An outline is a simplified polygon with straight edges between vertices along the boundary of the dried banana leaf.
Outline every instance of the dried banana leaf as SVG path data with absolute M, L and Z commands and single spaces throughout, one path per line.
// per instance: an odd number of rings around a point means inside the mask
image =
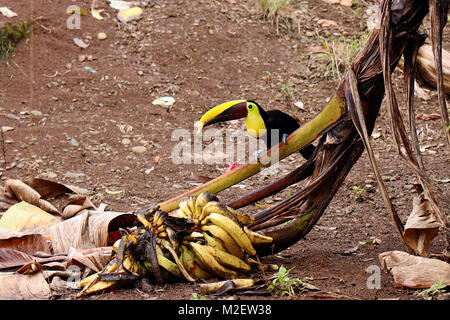
M 48 300 L 51 296 L 51 291 L 47 282 L 42 273 L 37 273 L 30 275 L 24 275 L 12 273 L 0 273 L 0 300 Z
M 78 249 L 90 249 L 112 245 L 111 241 L 108 237 L 111 232 L 117 231 L 121 228 L 129 227 L 133 226 L 135 219 L 134 215 L 128 213 L 118 212 L 112 212 L 108 211 L 104 212 L 85 210 L 84 212 L 73 217 L 51 226 L 48 231 L 49 237 L 52 243 L 54 253 L 68 253 L 71 247 Z
M 415 288 L 428 288 L 437 283 L 442 281 L 444 285 L 450 285 L 450 264 L 440 260 L 414 256 L 402 251 L 392 251 L 379 254 L 379 260 L 381 265 L 384 270 L 392 275 L 396 286 Z
M 0 220 L 0 227 L 14 231 L 25 233 L 30 233 L 41 234 L 48 237 L 48 230 L 50 226 L 57 224 L 61 221 L 61 219 L 44 211 L 38 207 L 23 201 L 12 206 L 5 212 Z

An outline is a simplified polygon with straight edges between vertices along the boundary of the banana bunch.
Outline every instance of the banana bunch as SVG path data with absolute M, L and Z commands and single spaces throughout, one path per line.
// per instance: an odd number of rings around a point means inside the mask
M 179 201 L 179 208 L 173 215 L 194 221 L 195 225 L 195 230 L 181 238 L 180 251 L 180 259 L 186 269 L 194 278 L 205 279 L 214 277 L 225 278 L 235 277 L 240 272 L 249 272 L 251 267 L 247 260 L 257 254 L 252 244 L 273 242 L 271 238 L 252 231 L 243 225 L 253 222 L 252 217 L 243 214 L 219 203 L 217 198 L 208 192 L 203 192 L 196 197 L 192 195 Z
M 216 197 L 208 192 L 203 192 L 196 197 L 190 196 L 179 201 L 179 209 L 169 215 L 156 207 L 149 212 L 135 212 L 139 225 L 130 231 L 121 229 L 121 238 L 114 243 L 113 248 L 115 255 L 108 265 L 100 272 L 92 275 L 80 281 L 79 286 L 83 288 L 81 294 L 98 292 L 115 286 L 124 280 L 134 280 L 144 277 L 152 278 L 159 284 L 176 279 L 192 281 L 217 277 L 225 279 L 234 278 L 241 272 L 250 272 L 252 265 L 261 267 L 256 258 L 256 251 L 252 245 L 272 242 L 272 238 L 260 234 L 250 230 L 245 225 L 253 222 L 252 218 L 220 203 Z
M 80 281 L 78 285 L 83 289 L 80 294 L 84 293 L 88 294 L 105 290 L 113 287 L 123 280 L 135 280 L 144 277 L 153 277 L 157 283 L 161 284 L 174 278 L 185 279 L 189 281 L 195 281 L 195 279 L 187 272 L 178 255 L 179 249 L 179 241 L 175 231 L 164 223 L 166 213 L 162 211 L 155 211 L 151 220 L 149 220 L 141 213 L 136 214 L 138 220 L 144 227 L 138 228 L 131 233 L 121 230 L 123 236 L 113 244 L 113 249 L 115 256 L 105 268 L 100 272 L 87 277 Z

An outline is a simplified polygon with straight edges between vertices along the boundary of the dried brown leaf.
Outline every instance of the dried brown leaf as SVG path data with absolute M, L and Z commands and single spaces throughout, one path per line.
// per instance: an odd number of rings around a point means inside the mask
M 5 273 L 0 273 L 0 283 L 2 284 L 0 287 L 0 300 L 49 300 L 51 293 L 48 283 L 41 273 L 38 273 L 30 275 L 13 274 Z
M 8 194 L 12 197 L 14 197 L 19 200 L 25 201 L 29 203 L 34 205 L 38 205 L 40 198 L 40 194 L 35 190 L 20 180 L 16 179 L 8 179 L 5 183 L 5 189 Z
M 413 209 L 406 223 L 403 236 L 405 243 L 418 254 L 425 257 L 429 256 L 429 246 L 434 237 L 438 234 L 441 224 L 437 219 L 429 200 L 427 200 L 423 193 L 413 199 Z
M 382 267 L 385 271 L 390 273 L 393 277 L 395 286 L 414 288 L 427 288 L 443 280 L 443 284 L 450 285 L 450 264 L 437 259 L 433 259 L 411 255 L 405 252 L 399 251 L 391 251 L 379 254 L 379 260 Z

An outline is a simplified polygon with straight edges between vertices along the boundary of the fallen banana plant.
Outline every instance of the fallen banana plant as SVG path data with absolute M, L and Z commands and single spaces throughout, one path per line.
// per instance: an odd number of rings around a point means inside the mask
M 292 196 L 272 207 L 256 214 L 254 221 L 245 225 L 251 230 L 263 230 L 265 235 L 273 239 L 271 243 L 260 243 L 254 246 L 258 254 L 272 254 L 291 246 L 305 236 L 314 226 L 342 184 L 351 169 L 366 148 L 384 200 L 402 239 L 404 228 L 384 186 L 369 142 L 384 96 L 386 92 L 391 131 L 399 154 L 418 179 L 445 234 L 450 248 L 450 235 L 448 221 L 439 202 L 449 205 L 448 197 L 430 181 L 423 166 L 415 128 L 413 100 L 414 90 L 414 77 L 418 48 L 423 45 L 426 35 L 419 34 L 419 28 L 427 15 L 431 16 L 431 39 L 437 75 L 438 101 L 441 111 L 446 140 L 450 143 L 449 123 L 443 85 L 442 62 L 442 32 L 447 21 L 448 0 L 385 0 L 380 3 L 382 15 L 380 28 L 373 31 L 363 48 L 354 59 L 347 76 L 323 110 L 314 118 L 287 137 L 286 142 L 273 147 L 261 155 L 259 163 L 242 165 L 210 181 L 174 198 L 161 203 L 161 209 L 169 211 L 176 210 L 180 199 L 206 191 L 217 193 L 257 173 L 263 168 L 296 152 L 314 141 L 318 141 L 316 150 L 310 159 L 286 176 L 239 198 L 227 202 L 228 207 L 237 209 L 279 192 L 288 186 L 306 179 L 306 185 Z M 410 124 L 409 138 L 403 124 L 403 119 L 392 86 L 391 72 L 395 69 L 401 57 L 404 57 L 404 66 L 407 106 Z M 404 241 L 406 250 L 411 250 Z
M 115 254 L 108 265 L 103 270 L 80 281 L 79 286 L 83 288 L 79 295 L 94 293 L 145 277 L 149 278 L 159 284 L 177 280 L 194 282 L 200 279 L 209 279 L 214 278 L 227 279 L 235 277 L 240 273 L 248 273 L 254 267 L 274 270 L 274 265 L 265 265 L 259 262 L 253 245 L 272 243 L 272 239 L 249 229 L 242 224 L 252 222 L 252 218 L 220 203 L 217 197 L 208 192 L 202 192 L 198 197 L 190 196 L 180 201 L 178 209 L 170 215 L 156 207 L 149 210 L 140 210 L 135 212 L 139 225 L 129 230 L 121 229 L 121 238 L 117 240 L 113 247 Z M 251 282 L 240 280 L 232 284 L 240 288 L 242 282 L 247 283 Z

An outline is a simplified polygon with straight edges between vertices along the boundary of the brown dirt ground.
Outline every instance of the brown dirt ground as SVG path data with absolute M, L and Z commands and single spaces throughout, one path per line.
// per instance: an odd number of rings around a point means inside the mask
M 312 0 L 293 2 L 293 8 L 304 8 L 298 24 L 289 31 L 263 20 L 253 1 L 150 0 L 142 18 L 136 23 L 118 24 L 115 11 L 99 0 L 109 18 L 100 21 L 88 16 L 81 17 L 81 30 L 69 30 L 66 26 L 68 2 L 63 4 L 48 0 L 0 1 L 0 6 L 8 6 L 22 17 L 38 18 L 30 40 L 21 42 L 8 60 L 0 62 L 0 122 L 2 126 L 13 126 L 14 130 L 5 133 L 7 167 L 2 168 L 2 178 L 27 178 L 40 176 L 90 189 L 93 203 L 106 203 L 111 210 L 127 211 L 145 207 L 168 199 L 193 187 L 185 178 L 192 174 L 215 177 L 228 165 L 173 165 L 170 153 L 177 141 L 171 141 L 172 130 L 179 128 L 193 130 L 193 124 L 209 107 L 234 99 L 255 99 L 268 109 L 277 108 L 294 114 L 303 121 L 309 120 L 320 111 L 340 81 L 319 77 L 319 62 L 304 52 L 306 47 L 319 44 L 318 35 L 336 37 L 340 34 L 358 34 L 363 16 L 351 9 Z M 365 152 L 311 233 L 297 244 L 277 255 L 266 257 L 263 261 L 285 265 L 295 277 L 317 279 L 309 281 L 324 292 L 330 292 L 341 298 L 368 299 L 417 299 L 415 290 L 394 287 L 391 275 L 381 272 L 381 289 L 368 289 L 366 269 L 371 265 L 379 266 L 378 253 L 403 249 L 377 188 L 371 193 L 364 193 L 362 202 L 356 201 L 352 186 L 365 185 L 372 172 Z M 398 157 L 393 146 L 383 105 L 375 131 L 381 135 L 372 142 L 391 197 L 403 218 L 411 211 L 415 179 Z M 425 148 L 424 159 L 432 179 L 447 179 L 449 171 L 449 153 L 443 138 L 440 121 L 418 121 L 421 143 Z M 176 283 L 146 294 L 136 288 L 126 288 L 92 296 L 87 299 L 189 299 L 197 289 L 194 285 Z M 436 98 L 433 93 L 430 101 L 416 99 L 417 113 L 439 113 Z M 153 105 L 151 100 L 164 95 L 174 96 L 176 103 L 171 109 Z M 323 18 L 338 21 L 338 28 L 326 31 L 317 28 L 316 20 Z M 259 175 L 244 182 L 247 191 L 274 177 Z M 381 241 L 379 245 L 367 244 L 348 256 L 343 253 L 361 242 L 375 238 Z M 227 201 L 237 196 L 243 190 L 231 188 L 219 194 L 222 200 Z M 298 164 L 299 158 L 283 160 L 282 171 L 287 172 Z M 274 204 L 301 184 L 260 203 Z M 89 40 L 90 45 L 86 50 L 75 47 L 73 37 Z M 307 292 L 288 299 L 320 299 L 316 292 Z M 432 251 L 439 252 L 443 247 L 443 238 L 434 239 Z M 396 88 L 402 103 L 401 74 L 396 73 Z M 132 146 L 147 146 L 144 154 L 133 154 Z M 73 2 L 88 11 L 91 0 Z M 79 62 L 79 55 L 92 55 L 96 60 Z M 299 100 L 304 103 L 306 112 L 296 108 L 292 103 Z M 97 32 L 106 32 L 107 40 L 97 40 Z M 108 194 L 106 190 L 124 190 L 123 194 Z M 269 297 L 242 296 L 241 299 L 265 299 Z M 365 1 L 360 14 L 374 1 Z M 96 74 L 85 70 L 85 65 L 95 69 Z M 128 146 L 122 143 L 124 137 L 132 141 Z M 248 207 L 247 212 L 257 212 L 257 207 Z M 81 174 L 74 179 L 68 172 Z M 289 85 L 289 96 L 282 91 Z M 261 278 L 263 274 L 255 273 L 254 278 Z M 448 182 L 440 187 L 448 190 Z M 448 37 L 444 45 L 448 50 Z

